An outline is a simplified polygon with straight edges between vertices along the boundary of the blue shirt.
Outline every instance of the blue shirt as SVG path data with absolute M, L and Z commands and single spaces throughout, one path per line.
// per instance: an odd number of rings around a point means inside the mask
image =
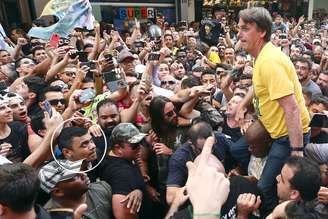
M 167 186 L 172 187 L 183 187 L 187 180 L 188 175 L 188 171 L 186 165 L 187 161 L 194 161 L 198 154 L 194 151 L 190 143 L 186 142 L 174 152 L 169 161 L 169 168 L 167 182 Z M 219 133 L 215 133 L 216 143 L 213 145 L 212 154 L 218 158 L 222 163 L 225 156 L 225 151 L 229 150 L 229 148 L 232 143 L 224 134 Z

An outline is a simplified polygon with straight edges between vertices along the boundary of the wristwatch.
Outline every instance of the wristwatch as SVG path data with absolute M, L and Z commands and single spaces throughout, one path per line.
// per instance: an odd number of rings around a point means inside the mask
M 291 151 L 304 151 L 304 147 L 291 147 Z

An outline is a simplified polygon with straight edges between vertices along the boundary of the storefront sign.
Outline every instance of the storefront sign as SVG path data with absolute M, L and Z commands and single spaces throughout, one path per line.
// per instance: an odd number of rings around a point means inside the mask
M 155 18 L 155 12 L 154 8 L 145 8 L 147 7 L 135 8 L 129 7 L 127 8 L 119 8 L 118 11 L 119 19 L 123 20 L 132 19 L 136 17 L 138 19 L 150 19 Z

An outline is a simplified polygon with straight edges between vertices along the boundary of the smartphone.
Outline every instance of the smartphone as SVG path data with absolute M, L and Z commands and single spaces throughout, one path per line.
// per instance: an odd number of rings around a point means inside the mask
M 116 50 L 119 52 L 121 52 L 124 48 L 125 47 L 121 45 L 117 47 L 116 46 Z
M 134 41 L 134 46 L 138 48 L 139 47 L 143 47 L 141 48 L 145 47 L 145 42 L 141 41 L 136 41 L 135 43 Z
M 287 39 L 287 35 L 285 34 L 280 34 L 279 37 L 279 39 Z
M 81 63 L 81 66 L 85 65 L 89 67 L 88 74 L 87 72 L 86 77 L 93 78 L 93 70 L 96 70 L 97 66 L 96 67 L 96 62 L 92 61 L 89 62 Z
M 311 127 L 324 128 L 328 128 L 328 118 L 325 114 L 321 113 L 315 113 L 313 116 L 309 126 Z
M 74 217 L 74 213 L 72 209 L 60 208 L 56 208 L 58 209 L 52 209 L 48 210 L 49 214 L 50 214 L 52 219 L 73 219 Z
M 121 73 L 120 69 L 118 68 L 114 68 L 114 69 L 107 71 L 103 73 L 103 77 L 105 81 L 106 85 L 111 92 L 114 92 L 118 90 L 127 86 L 127 84 Z
M 90 101 L 94 99 L 96 94 L 95 93 L 94 89 L 90 88 L 84 90 L 83 91 L 80 97 L 79 98 L 79 102 L 83 104 Z
M 88 62 L 88 58 L 87 53 L 82 51 L 78 51 L 77 53 L 76 51 L 77 56 L 79 56 L 79 61 L 82 62 Z
M 48 100 L 45 100 L 44 105 L 44 109 L 45 107 L 46 112 L 48 112 L 50 119 L 52 116 L 52 108 Z
M 156 53 L 150 53 L 148 57 L 148 60 L 151 61 L 158 61 L 160 57 L 160 54 Z
M 71 59 L 75 59 L 77 56 L 78 55 L 77 52 L 71 52 L 73 53 L 69 53 L 71 54 L 69 55 Z
M 109 34 L 110 34 L 112 30 L 115 30 L 115 28 L 113 24 L 106 24 L 104 25 L 104 29 L 108 35 Z
M 6 81 L 2 80 L 1 82 L 0 80 L 0 91 L 7 89 L 8 85 L 7 87 Z
M 60 35 L 56 33 L 53 33 L 50 39 L 49 43 L 50 47 L 54 48 L 58 48 L 58 44 L 60 39 Z

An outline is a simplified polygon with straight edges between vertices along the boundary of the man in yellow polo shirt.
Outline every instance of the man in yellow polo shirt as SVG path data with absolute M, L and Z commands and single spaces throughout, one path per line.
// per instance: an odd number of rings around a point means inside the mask
M 293 65 L 289 58 L 281 51 L 270 42 L 272 19 L 268 11 L 264 8 L 255 7 L 240 11 L 239 16 L 239 31 L 238 35 L 242 48 L 255 58 L 255 65 L 253 71 L 253 87 L 239 108 L 236 120 L 242 119 L 245 111 L 246 106 L 250 103 L 252 99 L 258 117 L 270 135 L 273 141 L 263 172 L 258 184 L 263 193 L 262 205 L 266 213 L 273 209 L 278 202 L 276 191 L 276 178 L 280 172 L 285 161 L 290 155 L 295 156 L 303 156 L 303 147 L 309 141 L 308 126 L 310 120 L 302 94 L 302 89 Z

